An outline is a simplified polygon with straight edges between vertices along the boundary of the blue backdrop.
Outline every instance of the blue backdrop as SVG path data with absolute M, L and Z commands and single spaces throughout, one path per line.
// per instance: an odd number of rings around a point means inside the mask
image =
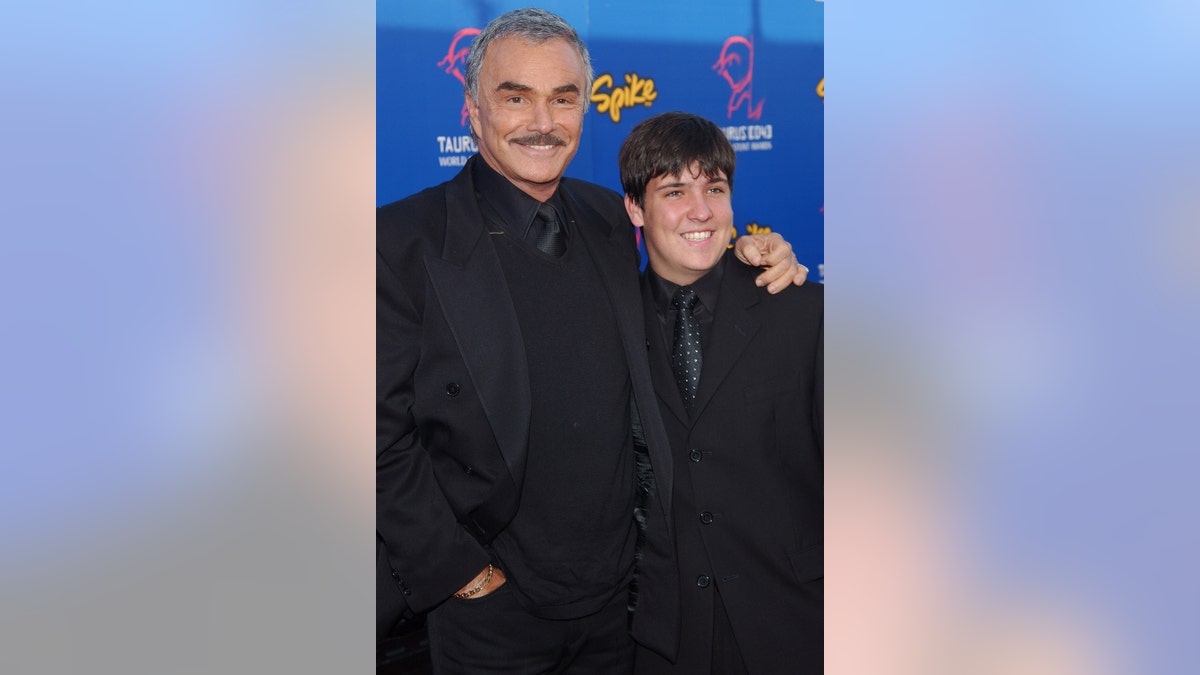
M 661 111 L 681 110 L 705 116 L 723 127 L 739 154 L 733 198 L 736 232 L 779 231 L 793 244 L 802 263 L 812 269 L 811 279 L 823 282 L 823 3 L 816 0 L 699 0 L 676 2 L 562 0 L 538 4 L 570 21 L 588 45 L 596 78 L 578 152 L 566 174 L 620 190 L 616 152 L 634 124 Z M 385 204 L 452 177 L 475 149 L 469 138 L 463 110 L 462 72 L 472 39 L 494 16 L 528 4 L 517 2 L 380 0 L 377 7 L 377 204 Z

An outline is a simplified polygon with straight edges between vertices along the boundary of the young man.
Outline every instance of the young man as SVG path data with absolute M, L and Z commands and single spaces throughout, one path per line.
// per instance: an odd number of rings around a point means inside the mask
M 648 373 L 633 231 L 616 192 L 562 175 L 578 146 L 592 75 L 587 50 L 574 30 L 559 17 L 541 10 L 523 8 L 495 19 L 474 39 L 465 76 L 470 128 L 480 150 L 454 179 L 379 209 L 377 223 L 377 631 L 382 638 L 402 619 L 427 610 L 432 662 L 436 672 L 629 672 L 635 648 L 628 634 L 628 594 L 637 537 L 634 512 L 644 474 L 635 474 L 634 428 L 645 442 L 660 485 L 670 487 L 668 448 Z M 763 273 L 776 289 L 803 278 L 789 247 L 778 239 L 747 243 L 745 256 L 779 264 Z M 643 560 L 658 560 L 671 555 L 656 534 L 668 528 L 669 488 L 644 507 L 644 520 L 661 525 L 642 547 Z M 675 640 L 675 620 L 641 629 L 642 640 L 664 645 Z
M 626 209 L 634 225 L 642 229 L 650 263 L 641 281 L 653 384 L 670 441 L 674 469 L 673 520 L 678 558 L 678 584 L 683 620 L 678 656 L 674 663 L 650 649 L 638 648 L 638 673 L 818 673 L 822 671 L 823 522 L 822 493 L 823 437 L 823 286 L 811 284 L 781 295 L 770 295 L 749 284 L 753 272 L 733 260 L 727 250 L 733 229 L 732 192 L 736 153 L 718 126 L 698 116 L 678 112 L 658 115 L 635 126 L 618 155 Z M 647 586 L 641 590 L 651 607 L 659 587 Z

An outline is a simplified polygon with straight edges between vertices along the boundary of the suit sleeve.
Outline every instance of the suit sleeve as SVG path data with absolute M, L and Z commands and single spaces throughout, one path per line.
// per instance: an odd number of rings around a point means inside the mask
M 424 612 L 452 595 L 489 563 L 489 554 L 460 524 L 439 486 L 413 412 L 415 401 L 414 376 L 420 360 L 423 298 L 422 265 L 402 265 L 403 279 L 381 254 L 377 254 L 377 414 L 377 565 L 391 568 L 377 570 L 377 629 L 385 634 L 397 619 L 414 612 Z

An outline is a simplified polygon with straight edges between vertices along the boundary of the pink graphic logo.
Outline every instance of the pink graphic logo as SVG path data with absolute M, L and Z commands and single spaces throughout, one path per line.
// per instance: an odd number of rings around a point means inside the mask
M 468 36 L 472 38 L 480 33 L 480 29 L 474 28 L 465 28 L 460 30 L 454 35 L 445 57 L 436 66 L 443 68 L 445 72 L 455 77 L 461 84 L 465 85 L 465 77 L 459 66 L 465 67 L 465 62 L 470 50 L 470 46 L 459 46 Z M 466 127 L 468 116 L 468 109 L 465 99 L 461 111 L 461 125 Z
M 753 75 L 754 50 L 752 40 L 741 36 L 732 36 L 726 40 L 717 61 L 711 68 L 725 78 L 732 90 L 727 107 L 727 117 L 732 119 L 734 111 L 746 104 L 746 114 L 749 120 L 757 120 L 761 118 L 763 104 L 766 99 L 761 99 L 754 105 L 751 91 Z

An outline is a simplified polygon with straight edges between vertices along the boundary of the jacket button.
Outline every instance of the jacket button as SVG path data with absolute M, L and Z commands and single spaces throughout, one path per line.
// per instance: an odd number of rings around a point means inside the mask
M 700 514 L 700 519 L 703 524 L 711 524 L 713 521 L 713 513 L 705 511 Z
M 697 587 L 702 588 L 706 588 L 710 585 L 711 581 L 710 577 L 706 575 L 702 575 L 696 578 L 696 583 Z
M 445 390 L 446 394 L 451 397 L 455 397 L 459 395 L 461 388 L 459 384 L 454 382 L 446 384 Z
M 702 459 L 702 452 L 697 449 L 692 449 L 689 454 L 689 459 L 694 462 L 700 462 Z
M 465 472 L 468 476 L 469 475 L 473 474 L 473 468 L 469 466 L 465 466 Z

